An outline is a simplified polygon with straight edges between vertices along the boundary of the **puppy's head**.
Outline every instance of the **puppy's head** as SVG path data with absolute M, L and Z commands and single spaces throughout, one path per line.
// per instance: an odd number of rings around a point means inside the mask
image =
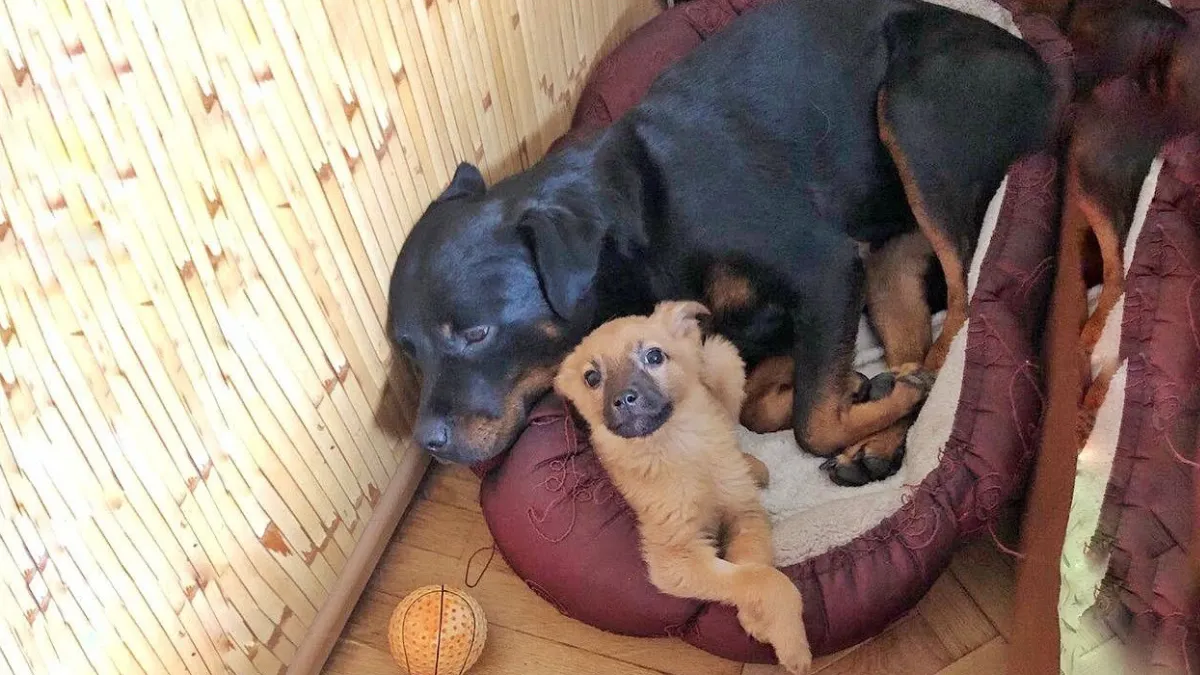
M 606 323 L 586 337 L 564 360 L 555 381 L 557 391 L 570 401 L 594 430 L 603 429 L 622 438 L 648 437 L 669 421 L 673 412 L 702 385 L 700 379 L 702 336 L 699 320 L 710 313 L 700 302 L 670 301 L 659 304 L 652 315 L 620 318 Z

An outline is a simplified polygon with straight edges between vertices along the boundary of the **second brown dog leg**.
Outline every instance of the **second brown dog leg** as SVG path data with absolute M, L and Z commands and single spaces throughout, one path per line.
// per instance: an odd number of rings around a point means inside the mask
M 818 400 L 810 417 L 809 434 L 805 444 L 807 450 L 820 456 L 829 456 L 875 433 L 884 431 L 916 410 L 925 398 L 932 380 L 927 372 L 913 363 L 894 372 L 896 385 L 888 395 L 881 400 L 862 402 L 863 378 L 852 372 L 840 388 L 831 388 Z M 765 361 L 749 375 L 747 389 L 748 393 L 741 417 L 741 423 L 755 433 L 769 433 L 788 428 L 793 424 L 793 360 L 789 357 L 775 357 Z
M 914 364 L 898 374 L 893 388 L 883 398 L 855 404 L 844 382 L 829 385 L 817 399 L 808 417 L 803 445 L 809 452 L 821 456 L 829 456 L 875 433 L 885 430 L 917 410 L 927 395 L 930 381 L 919 367 Z
M 932 247 L 921 232 L 913 232 L 895 237 L 866 256 L 867 303 L 868 317 L 883 347 L 885 360 L 890 368 L 895 371 L 906 364 L 922 363 L 932 343 L 931 312 L 925 296 L 925 276 L 932 254 Z
M 794 360 L 789 356 L 775 356 L 764 360 L 747 376 L 745 403 L 741 412 L 741 423 L 750 430 L 759 433 L 769 433 L 792 427 L 793 401 Z
M 966 322 L 968 301 L 967 284 L 967 265 L 969 261 L 952 238 L 951 233 L 957 231 L 945 212 L 931 206 L 930 197 L 944 194 L 935 190 L 931 192 L 929 186 L 936 183 L 931 180 L 926 162 L 924 175 L 919 175 L 900 139 L 902 130 L 895 128 L 891 107 L 892 103 L 886 90 L 881 87 L 877 102 L 877 116 L 881 140 L 894 161 L 915 219 L 942 268 L 947 288 L 947 308 L 942 331 L 923 356 L 924 368 L 934 372 L 940 370 L 948 354 L 950 343 Z M 912 91 L 908 91 L 907 100 L 912 101 Z M 912 120 L 908 119 L 910 133 Z
M 1090 357 L 1101 336 L 1109 315 L 1119 299 L 1124 289 L 1124 266 L 1122 258 L 1121 246 L 1116 229 L 1111 219 L 1100 205 L 1088 197 L 1078 185 L 1077 169 L 1073 169 L 1068 179 L 1066 211 L 1068 223 L 1081 223 L 1077 226 L 1093 232 L 1100 250 L 1103 266 L 1102 288 L 1094 310 L 1089 315 L 1081 331 L 1080 347 L 1085 359 Z
M 932 255 L 932 250 L 927 239 L 918 231 L 896 237 L 868 255 L 866 261 L 868 314 L 884 348 L 885 358 L 894 379 L 921 373 L 921 366 L 932 344 L 931 312 L 925 297 L 924 276 Z M 897 470 L 913 415 L 909 415 L 891 425 L 848 446 L 829 467 L 833 481 L 842 485 L 859 485 L 888 477 Z

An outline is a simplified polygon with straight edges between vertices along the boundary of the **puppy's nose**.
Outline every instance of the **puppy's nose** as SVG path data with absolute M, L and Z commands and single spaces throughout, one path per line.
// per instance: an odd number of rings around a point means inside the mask
M 421 421 L 414 435 L 418 443 L 429 452 L 435 454 L 446 446 L 449 441 L 449 428 L 444 419 L 428 419 Z
M 613 406 L 616 408 L 631 406 L 637 402 L 639 398 L 638 392 L 634 389 L 630 388 L 623 391 L 619 394 L 613 402 Z

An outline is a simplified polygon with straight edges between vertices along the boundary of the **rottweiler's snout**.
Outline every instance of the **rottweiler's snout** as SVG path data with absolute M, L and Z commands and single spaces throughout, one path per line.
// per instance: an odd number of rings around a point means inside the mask
M 662 426 L 672 413 L 672 404 L 668 397 L 664 396 L 649 378 L 636 378 L 611 397 L 604 413 L 606 427 L 615 434 L 628 438 L 647 436 Z
M 450 440 L 450 428 L 446 419 L 439 417 L 424 417 L 418 423 L 414 436 L 420 446 L 432 454 L 436 455 L 447 446 Z
M 454 427 L 447 418 L 436 416 L 419 418 L 413 433 L 414 441 L 430 454 L 434 459 L 444 463 L 470 463 L 481 459 L 469 448 L 463 445 L 461 434 L 456 438 Z

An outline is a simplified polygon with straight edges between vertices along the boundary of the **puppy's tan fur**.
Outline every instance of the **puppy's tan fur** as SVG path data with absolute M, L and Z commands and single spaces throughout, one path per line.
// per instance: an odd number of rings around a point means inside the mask
M 716 336 L 703 341 L 698 319 L 709 311 L 696 302 L 664 302 L 648 317 L 626 317 L 606 323 L 591 334 L 565 359 L 555 382 L 557 390 L 572 402 L 591 427 L 593 447 L 617 487 L 638 516 L 643 553 L 653 585 L 668 594 L 735 605 L 741 624 L 751 636 L 773 645 L 780 663 L 792 673 L 806 673 L 812 661 L 802 617 L 802 601 L 797 587 L 774 566 L 770 526 L 755 485 L 766 483 L 766 467 L 739 449 L 735 429 L 744 394 L 744 366 L 732 344 Z M 634 368 L 642 369 L 673 404 L 673 411 L 660 428 L 643 437 L 620 437 L 606 427 L 603 407 L 610 404 L 603 385 L 592 387 L 585 382 L 585 372 L 597 369 L 602 378 L 618 377 Z M 667 354 L 662 365 L 648 365 L 643 355 L 654 346 Z M 718 531 L 725 533 L 724 559 L 719 555 Z

